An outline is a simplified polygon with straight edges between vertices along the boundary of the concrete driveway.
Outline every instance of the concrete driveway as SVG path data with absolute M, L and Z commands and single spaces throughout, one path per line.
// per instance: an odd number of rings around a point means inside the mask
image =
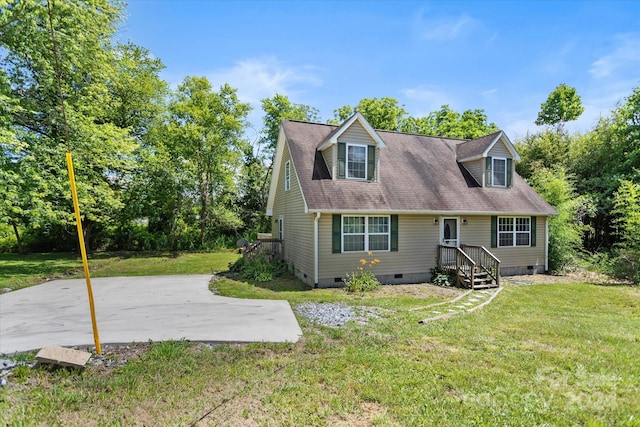
M 216 342 L 297 342 L 302 333 L 288 301 L 237 299 L 213 295 L 207 288 L 212 275 L 91 278 L 99 336 L 101 344 L 109 344 L 186 339 L 193 341 Z M 0 295 L 0 353 L 9 354 L 37 349 L 50 345 L 69 346 L 94 346 L 94 341 L 85 279 L 55 281 Z

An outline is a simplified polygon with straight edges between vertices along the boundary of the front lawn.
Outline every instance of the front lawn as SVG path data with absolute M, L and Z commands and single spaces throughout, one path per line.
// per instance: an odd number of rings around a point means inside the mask
M 378 294 L 348 295 L 341 289 L 312 290 L 295 281 L 265 284 L 258 286 L 223 277 L 211 287 L 223 295 L 287 299 L 294 305 L 308 301 L 380 307 L 383 318 L 341 328 L 322 327 L 298 316 L 305 336 L 298 344 L 241 344 L 207 345 L 185 342 L 154 343 L 137 356 L 110 368 L 89 366 L 83 374 L 38 369 L 20 372 L 15 386 L 0 388 L 0 424 L 93 425 L 163 425 L 386 426 L 543 425 L 640 426 L 640 289 L 636 287 L 600 286 L 582 283 L 532 285 L 508 284 L 492 303 L 480 310 L 424 325 L 417 323 L 429 313 L 429 304 L 451 298 L 426 284 L 424 293 L 404 292 L 398 287 L 390 294 L 384 286 Z
M 140 253 L 131 252 L 123 253 L 96 253 L 89 259 L 90 277 L 131 276 L 183 274 L 205 274 L 227 270 L 229 264 L 235 261 L 239 256 L 235 250 L 228 250 L 209 253 L 144 252 Z M 76 254 L 64 253 L 54 253 L 19 255 L 14 254 L 0 253 L 0 291 L 5 288 L 15 290 L 39 284 L 49 280 L 61 278 L 84 278 L 82 258 Z

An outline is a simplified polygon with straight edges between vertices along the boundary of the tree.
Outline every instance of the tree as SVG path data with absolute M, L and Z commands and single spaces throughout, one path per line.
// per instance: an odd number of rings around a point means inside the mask
M 197 200 L 200 231 L 198 240 L 201 246 L 205 244 L 207 233 L 216 230 L 228 231 L 238 229 L 242 225 L 236 212 L 232 210 L 232 202 L 237 190 L 235 182 L 236 175 L 241 165 L 241 158 L 248 144 L 241 138 L 250 106 L 238 100 L 236 90 L 225 84 L 216 92 L 212 91 L 211 83 L 204 77 L 186 77 L 178 87 L 169 104 L 169 113 L 166 128 L 167 148 L 172 159 L 183 164 L 185 174 L 193 181 L 193 188 L 184 189 Z
M 401 123 L 408 112 L 399 103 L 396 99 L 389 97 L 381 98 L 364 98 L 354 107 L 346 105 L 334 110 L 334 119 L 329 122 L 333 124 L 339 124 L 347 119 L 356 112 L 360 112 L 370 124 L 375 129 L 396 131 L 400 129 Z
M 262 110 L 264 111 L 263 122 L 262 135 L 259 139 L 260 146 L 264 148 L 265 154 L 270 155 L 274 152 L 277 142 L 280 124 L 282 120 L 295 120 L 313 122 L 319 121 L 318 110 L 307 105 L 292 103 L 286 95 L 277 94 L 270 98 L 265 98 L 261 100 Z M 260 158 L 260 149 L 256 150 L 256 156 Z
M 400 130 L 404 132 L 463 139 L 474 139 L 500 130 L 494 123 L 488 123 L 486 115 L 482 109 L 470 110 L 466 110 L 461 114 L 453 110 L 447 105 L 443 105 L 441 109 L 430 113 L 427 117 L 417 118 L 409 117 L 403 120 L 401 124 Z
M 107 82 L 113 75 L 113 53 L 110 43 L 122 16 L 122 4 L 117 1 L 98 0 L 90 2 L 75 0 L 52 3 L 51 13 L 59 58 L 61 91 L 64 97 L 69 134 L 67 142 L 60 107 L 59 92 L 49 22 L 48 4 L 35 0 L 9 3 L 0 16 L 0 65 L 10 84 L 9 96 L 20 106 L 11 113 L 11 132 L 21 145 L 21 149 L 9 160 L 19 172 L 36 170 L 40 179 L 37 186 L 30 187 L 31 198 L 45 200 L 44 208 L 36 212 L 32 208 L 29 217 L 36 217 L 49 224 L 48 229 L 59 227 L 66 228 L 73 220 L 64 153 L 68 144 L 74 153 L 79 196 L 88 249 L 93 224 L 107 224 L 122 204 L 119 195 L 123 176 L 130 167 L 131 155 L 134 145 L 127 132 L 108 121 L 108 93 Z M 31 177 L 23 176 L 22 182 L 28 182 Z
M 546 101 L 541 104 L 541 109 L 534 124 L 539 125 L 544 125 L 557 126 L 560 130 L 565 122 L 576 120 L 583 112 L 582 101 L 575 88 L 562 83 L 555 88 L 549 95 Z
M 534 174 L 536 169 L 542 167 L 546 168 L 569 167 L 570 159 L 570 149 L 573 139 L 578 137 L 572 137 L 564 131 L 558 132 L 547 129 L 541 132 L 526 135 L 524 139 L 516 142 L 516 147 L 521 157 L 521 161 L 517 163 L 516 168 L 517 172 L 524 178 L 528 178 Z
M 559 272 L 571 262 L 581 248 L 582 236 L 587 229 L 582 221 L 592 208 L 589 199 L 576 194 L 571 178 L 562 166 L 552 169 L 541 167 L 535 170 L 529 181 L 533 188 L 550 204 L 556 209 L 558 215 L 550 217 L 549 222 L 549 270 L 553 272 Z
M 618 246 L 620 250 L 618 257 L 618 267 L 616 271 L 620 276 L 631 281 L 636 284 L 640 284 L 640 185 L 627 180 L 623 180 L 614 196 L 614 212 L 617 216 L 615 223 L 620 239 Z

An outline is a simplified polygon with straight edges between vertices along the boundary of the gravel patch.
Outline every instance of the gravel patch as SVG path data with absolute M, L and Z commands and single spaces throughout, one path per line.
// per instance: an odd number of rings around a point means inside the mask
M 344 327 L 348 322 L 353 321 L 364 325 L 368 324 L 370 319 L 377 319 L 381 318 L 378 309 L 369 307 L 357 306 L 356 307 L 330 303 L 321 303 L 305 302 L 297 305 L 294 309 L 297 314 L 316 324 L 333 328 Z

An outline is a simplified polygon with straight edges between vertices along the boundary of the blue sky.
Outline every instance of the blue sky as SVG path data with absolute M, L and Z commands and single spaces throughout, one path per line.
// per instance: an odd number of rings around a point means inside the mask
M 568 126 L 569 130 L 587 131 L 640 83 L 640 1 L 372 1 L 366 2 L 354 1 L 153 1 L 131 0 L 126 8 L 127 18 L 120 31 L 120 38 L 146 47 L 167 66 L 161 76 L 175 87 L 187 75 L 206 76 L 216 88 L 225 82 L 238 89 L 239 98 L 255 107 L 250 118 L 256 131 L 261 128 L 260 100 L 278 93 L 287 95 L 293 101 L 318 108 L 323 122 L 333 117 L 333 110 L 347 104 L 354 105 L 364 97 L 394 97 L 415 117 L 423 116 L 445 104 L 457 111 L 481 109 L 514 140 L 538 129 L 534 124 L 540 105 L 558 84 L 565 83 L 576 88 L 585 108 L 583 116 Z

